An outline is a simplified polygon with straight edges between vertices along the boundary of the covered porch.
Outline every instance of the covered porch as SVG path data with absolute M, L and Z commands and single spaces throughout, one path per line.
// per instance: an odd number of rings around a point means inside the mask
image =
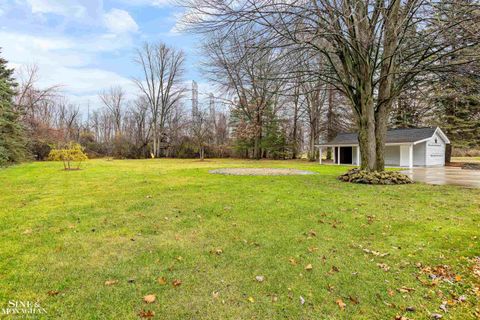
M 339 165 L 352 165 L 359 166 L 361 163 L 360 146 L 354 144 L 350 145 L 330 144 L 318 145 L 319 149 L 319 163 L 322 164 L 324 149 L 331 148 L 333 157 L 333 163 Z M 414 164 L 414 143 L 396 144 L 389 143 L 391 144 L 386 144 L 385 153 L 385 165 L 390 166 L 396 166 L 413 168 Z

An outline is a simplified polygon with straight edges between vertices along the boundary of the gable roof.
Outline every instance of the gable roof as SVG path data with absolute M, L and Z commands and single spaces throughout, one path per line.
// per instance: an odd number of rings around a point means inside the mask
M 392 143 L 414 143 L 418 142 L 432 138 L 434 134 L 438 131 L 439 134 L 446 143 L 450 143 L 450 142 L 443 132 L 437 127 L 428 127 L 426 128 L 415 128 L 395 129 L 391 129 L 387 131 L 386 142 L 387 144 Z M 339 133 L 336 137 L 327 143 L 321 144 L 320 145 L 358 145 L 358 133 Z

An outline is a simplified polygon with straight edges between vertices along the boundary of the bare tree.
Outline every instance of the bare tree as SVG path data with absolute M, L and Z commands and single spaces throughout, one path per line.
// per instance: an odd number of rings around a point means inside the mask
M 228 92 L 236 96 L 236 101 L 233 105 L 243 117 L 253 137 L 253 157 L 258 160 L 262 155 L 261 144 L 264 113 L 268 107 L 276 104 L 279 90 L 285 84 L 272 76 L 279 72 L 280 65 L 276 62 L 275 52 L 267 47 L 261 37 L 254 39 L 248 39 L 248 30 L 237 30 L 224 35 L 220 34 L 212 34 L 203 49 L 207 57 L 206 68 L 211 80 L 218 84 Z
M 184 58 L 184 53 L 162 43 L 156 44 L 145 43 L 141 49 L 137 50 L 137 55 L 135 62 L 141 66 L 143 75 L 142 78 L 135 78 L 134 82 L 148 102 L 152 118 L 153 148 L 153 155 L 157 157 L 161 155 L 159 146 L 165 133 L 165 126 L 166 120 L 173 107 L 178 104 L 185 91 L 182 82 Z
M 304 70 L 313 80 L 320 76 L 347 97 L 357 120 L 362 168 L 369 170 L 384 170 L 384 154 L 387 125 L 393 102 L 412 80 L 422 78 L 425 74 L 446 69 L 446 65 L 438 63 L 446 57 L 464 55 L 464 62 L 472 59 L 463 50 L 479 43 L 478 24 L 479 10 L 475 1 L 465 1 L 375 0 L 319 0 L 315 1 L 293 0 L 284 2 L 275 0 L 216 1 L 206 0 L 185 0 L 181 2 L 189 9 L 185 21 L 196 32 L 217 32 L 221 30 L 237 30 L 250 25 L 250 37 L 268 37 L 270 46 L 281 51 L 284 58 L 290 61 L 300 55 L 323 57 L 330 67 L 330 72 L 319 74 L 313 70 Z M 281 76 L 290 78 L 296 75 L 287 73 Z M 452 30 L 456 32 L 455 36 L 446 37 Z M 448 19 L 454 14 L 457 19 Z
M 126 101 L 125 100 L 126 92 L 119 86 L 112 86 L 108 91 L 104 91 L 98 96 L 107 109 L 111 114 L 113 120 L 114 126 L 114 135 L 122 135 L 122 118 L 124 106 Z
M 200 160 L 204 161 L 205 155 L 205 149 L 207 145 L 208 145 L 212 138 L 212 124 L 209 118 L 210 118 L 207 112 L 203 110 L 197 110 L 197 112 L 193 115 L 192 119 L 191 128 L 191 135 L 198 149 L 199 153 Z

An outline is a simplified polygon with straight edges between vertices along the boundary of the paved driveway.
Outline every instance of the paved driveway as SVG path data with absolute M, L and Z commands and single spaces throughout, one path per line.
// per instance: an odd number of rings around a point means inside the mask
M 449 185 L 456 185 L 469 187 L 480 188 L 480 170 L 466 170 L 456 167 L 432 167 L 428 168 L 422 167 L 410 169 L 401 172 L 406 174 L 415 181 L 429 184 L 442 185 L 448 184 Z

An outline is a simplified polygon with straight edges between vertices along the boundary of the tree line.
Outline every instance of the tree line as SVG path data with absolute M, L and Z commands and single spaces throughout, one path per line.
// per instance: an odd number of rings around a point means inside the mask
M 387 127 L 442 126 L 457 149 L 480 149 L 479 9 L 475 1 L 358 1 L 304 1 L 245 0 L 240 2 L 200 0 L 183 0 L 182 5 L 188 10 L 183 21 L 185 28 L 202 34 L 202 73 L 217 91 L 200 100 L 196 82 L 191 85 L 185 80 L 185 56 L 182 51 L 162 43 L 146 43 L 136 51 L 135 61 L 142 75 L 132 80 L 138 90 L 131 93 L 113 83 L 110 89 L 98 93 L 101 106 L 95 106 L 85 115 L 85 108 L 71 103 L 61 95 L 61 86 L 39 87 L 38 68 L 34 66 L 17 70 L 15 80 L 4 59 L 0 61 L 2 100 L 0 129 L 4 132 L 0 146 L 1 163 L 15 162 L 22 158 L 45 159 L 51 147 L 74 141 L 85 147 L 90 156 L 128 158 L 175 157 L 231 157 L 286 159 L 304 157 L 314 161 L 318 156 L 316 145 L 333 138 L 338 132 L 358 131 L 363 168 L 369 170 L 383 170 L 385 138 Z

